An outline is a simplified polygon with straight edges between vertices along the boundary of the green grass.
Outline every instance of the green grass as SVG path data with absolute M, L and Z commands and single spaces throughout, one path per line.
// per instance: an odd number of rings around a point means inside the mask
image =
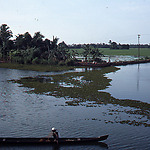
M 129 50 L 125 50 L 124 48 L 124 50 L 114 49 L 115 50 L 104 48 L 106 49 L 99 49 L 104 52 L 102 53 L 105 55 L 123 55 L 134 56 L 138 56 L 138 49 L 136 48 L 130 48 Z M 148 48 L 141 48 L 140 51 L 140 56 L 145 56 L 143 57 L 150 56 L 150 49 Z
M 129 50 L 123 49 L 124 50 L 116 49 L 102 48 L 98 49 L 105 55 L 123 55 L 134 56 L 138 56 L 138 49 L 136 48 L 130 48 Z M 140 56 L 142 56 L 147 57 L 145 56 L 149 57 L 150 55 L 150 48 L 141 48 L 140 51 Z M 82 47 L 81 49 L 73 49 L 76 50 L 79 54 L 80 56 L 83 51 Z
M 27 65 L 21 64 L 7 63 L 0 63 L 0 68 L 7 68 L 12 69 L 27 70 L 39 71 L 43 72 L 56 71 L 62 71 L 74 69 L 74 67 L 65 66 L 61 66 L 53 65 L 55 66 L 49 65 Z

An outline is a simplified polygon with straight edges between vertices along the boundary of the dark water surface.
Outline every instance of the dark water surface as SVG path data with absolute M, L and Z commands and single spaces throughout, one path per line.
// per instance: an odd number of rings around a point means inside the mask
M 150 128 L 142 125 L 141 126 L 137 126 L 114 122 L 113 120 L 117 118 L 134 118 L 141 117 L 141 115 L 129 115 L 123 112 L 127 110 L 135 109 L 133 108 L 110 104 L 104 105 L 97 107 L 73 106 L 66 106 L 65 104 L 66 98 L 58 98 L 51 96 L 36 94 L 33 93 L 31 94 L 24 92 L 29 89 L 24 87 L 19 87 L 19 84 L 10 82 L 7 80 L 15 79 L 19 79 L 22 77 L 33 77 L 39 75 L 46 74 L 50 75 L 56 73 L 41 73 L 33 71 L 28 71 L 8 69 L 0 69 L 0 137 L 38 137 L 47 136 L 53 126 L 57 128 L 60 133 L 61 137 L 93 137 L 102 135 L 109 134 L 109 138 L 105 142 L 108 146 L 108 148 L 113 150 L 120 149 L 131 149 L 148 150 L 150 146 Z M 58 147 L 46 146 L 15 146 L 11 147 L 11 146 L 0 147 L 0 149 L 13 149 L 17 150 L 24 149 L 22 150 L 31 149 L 49 149 L 47 150 L 55 149 L 66 150 L 73 149 L 90 150 L 107 149 L 99 145 L 80 145 L 78 146 L 62 146 Z M 145 79 L 148 83 L 150 78 L 145 78 L 143 72 L 145 66 L 145 75 L 150 65 L 144 66 L 140 65 L 140 69 L 133 72 L 132 71 L 138 66 L 134 65 L 126 66 L 119 71 L 113 75 L 113 77 L 109 74 L 108 76 L 113 79 L 112 84 L 115 82 L 115 78 L 120 71 L 127 72 L 123 69 L 131 69 L 130 74 L 134 76 L 138 79 L 138 84 L 134 85 L 136 83 L 131 82 L 125 86 L 131 87 L 129 86 L 134 86 L 138 89 L 143 89 L 144 81 Z M 143 101 L 149 102 L 148 99 L 143 98 L 150 93 L 147 89 L 145 89 L 148 93 L 143 93 L 144 95 L 139 98 L 134 96 L 134 100 L 139 99 Z M 109 110 L 120 110 L 113 114 Z M 121 88 L 119 83 L 119 88 L 115 87 L 118 92 Z M 129 97 L 122 97 L 121 93 L 119 98 L 131 98 Z M 81 71 L 80 69 L 75 71 Z M 140 75 L 137 73 L 140 72 Z

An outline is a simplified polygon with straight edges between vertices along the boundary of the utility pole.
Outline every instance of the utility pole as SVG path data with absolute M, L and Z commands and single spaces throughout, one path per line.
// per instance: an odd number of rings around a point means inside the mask
M 140 58 L 140 34 L 138 34 L 138 58 Z

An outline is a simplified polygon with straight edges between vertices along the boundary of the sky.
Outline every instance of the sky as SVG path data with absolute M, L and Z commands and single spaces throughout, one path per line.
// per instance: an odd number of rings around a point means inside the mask
M 14 36 L 20 34 L 25 34 L 23 33 L 28 32 L 33 36 L 35 32 L 39 31 L 47 38 L 51 40 L 54 36 L 59 38 L 59 42 L 64 41 L 68 44 L 100 43 L 104 43 L 108 44 L 109 40 L 119 43 L 137 44 L 138 40 L 138 34 L 140 34 L 140 44 L 150 44 L 150 0 L 0 0 L 0 25 L 5 24 L 9 26 L 12 31 Z

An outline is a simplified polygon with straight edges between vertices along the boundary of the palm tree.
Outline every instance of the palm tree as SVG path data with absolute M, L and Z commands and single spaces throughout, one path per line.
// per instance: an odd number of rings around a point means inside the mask
M 32 38 L 30 34 L 27 32 L 23 34 L 18 34 L 20 35 L 16 36 L 15 44 L 16 48 L 21 50 L 22 49 L 26 50 L 27 49 L 32 47 L 32 43 L 30 42 L 32 42 Z
M 104 56 L 99 50 L 98 48 L 92 48 L 90 55 L 91 54 L 92 55 L 92 59 L 93 61 L 97 59 L 98 58 L 102 59 L 99 57 Z
M 13 38 L 13 34 L 11 30 L 9 30 L 9 26 L 8 28 L 7 24 L 2 24 L 0 27 L 0 37 L 2 45 L 1 43 L 2 46 L 1 49 L 2 58 L 5 59 L 8 57 L 8 52 L 9 50 L 7 48 L 7 43 L 12 36 Z
M 42 47 L 44 42 L 43 41 L 44 36 L 39 32 L 36 32 L 33 37 L 32 42 L 32 46 L 37 47 L 37 48 Z
M 92 48 L 90 45 L 91 44 L 84 44 L 83 49 L 84 49 L 83 54 L 84 57 L 86 62 L 87 62 L 87 60 L 91 52 Z

